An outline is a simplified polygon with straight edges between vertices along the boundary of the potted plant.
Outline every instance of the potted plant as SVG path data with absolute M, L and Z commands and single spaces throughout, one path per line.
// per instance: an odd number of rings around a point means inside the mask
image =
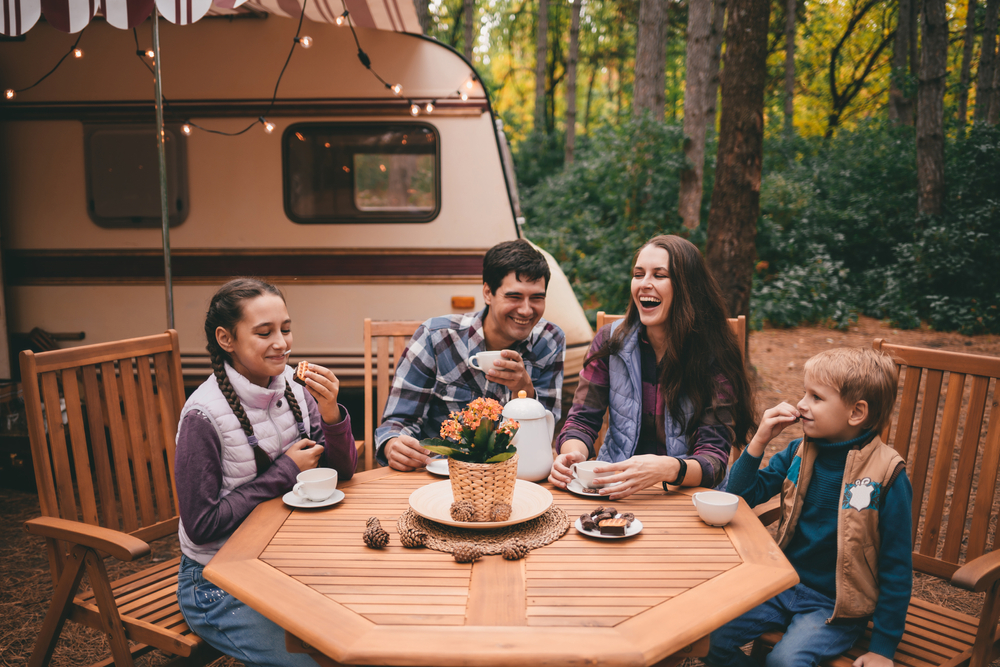
M 520 425 L 514 420 L 501 421 L 502 407 L 495 399 L 477 398 L 470 403 L 465 410 L 453 413 L 441 426 L 441 439 L 424 439 L 420 444 L 430 451 L 447 456 L 454 503 L 470 502 L 472 506 L 471 521 L 481 522 L 503 520 L 509 517 L 517 471 L 517 452 L 511 442 Z

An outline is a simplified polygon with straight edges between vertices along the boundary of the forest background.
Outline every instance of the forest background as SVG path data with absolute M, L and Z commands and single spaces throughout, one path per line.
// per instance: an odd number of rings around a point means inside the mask
M 427 33 L 465 53 L 488 89 L 513 150 L 526 236 L 555 255 L 587 310 L 623 311 L 628 302 L 628 270 L 633 251 L 656 233 L 684 234 L 703 249 L 727 296 L 730 315 L 747 314 L 753 326 L 824 323 L 844 329 L 862 313 L 905 328 L 924 326 L 969 334 L 1000 331 L 1000 107 L 996 0 L 704 0 L 415 0 Z

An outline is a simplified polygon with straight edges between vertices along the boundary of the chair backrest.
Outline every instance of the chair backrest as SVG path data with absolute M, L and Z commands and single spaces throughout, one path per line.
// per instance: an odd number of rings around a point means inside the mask
M 941 577 L 950 577 L 960 564 L 993 550 L 995 540 L 991 534 L 991 518 L 997 514 L 996 482 L 1000 463 L 1000 411 L 998 405 L 997 380 L 1000 376 L 1000 358 L 888 344 L 877 338 L 872 347 L 889 353 L 900 368 L 900 391 L 893 423 L 881 433 L 884 441 L 893 446 L 907 462 L 910 479 L 913 487 L 914 569 Z
M 173 471 L 176 430 L 184 398 L 177 333 L 173 330 L 158 335 L 39 353 L 23 351 L 20 358 L 28 429 L 42 514 L 130 533 L 146 541 L 176 533 L 178 513 Z
M 374 430 L 381 421 L 392 381 L 399 361 L 408 342 L 421 323 L 417 321 L 376 321 L 366 318 L 364 322 L 364 395 L 365 406 L 364 425 L 364 470 L 374 468 Z M 374 381 L 375 395 L 373 395 L 373 373 Z M 375 366 L 373 370 L 373 355 L 375 360 Z
M 738 341 L 741 352 L 745 360 L 746 352 L 746 320 L 745 316 L 741 315 L 736 318 L 727 318 L 727 321 Z M 598 311 L 596 317 L 596 330 L 600 330 L 604 325 L 624 318 L 624 315 L 607 314 L 603 311 Z

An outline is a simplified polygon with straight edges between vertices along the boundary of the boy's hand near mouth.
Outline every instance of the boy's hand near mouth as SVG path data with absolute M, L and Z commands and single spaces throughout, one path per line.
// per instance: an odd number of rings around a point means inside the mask
M 765 411 L 758 428 L 746 451 L 753 457 L 758 458 L 762 456 L 767 444 L 787 427 L 799 421 L 801 417 L 800 411 L 785 401 L 778 405 Z

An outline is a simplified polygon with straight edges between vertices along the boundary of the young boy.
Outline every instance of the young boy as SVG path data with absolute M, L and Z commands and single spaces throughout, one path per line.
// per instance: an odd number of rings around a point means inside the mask
M 731 470 L 727 491 L 740 495 L 752 506 L 765 502 L 780 491 L 782 511 L 777 540 L 802 582 L 711 633 L 709 655 L 703 660 L 714 667 L 754 664 L 739 647 L 771 630 L 784 630 L 784 637 L 767 657 L 766 665 L 815 665 L 850 648 L 872 618 L 873 628 L 869 650 L 854 662 L 854 667 L 889 667 L 902 634 L 912 586 L 911 541 L 911 488 L 902 458 L 877 435 L 890 420 L 896 396 L 898 372 L 889 356 L 867 348 L 838 348 L 814 356 L 805 364 L 805 394 L 795 407 L 785 402 L 765 412 L 756 435 Z M 766 469 L 758 470 L 766 445 L 789 425 L 801 421 L 804 436 L 771 458 Z

